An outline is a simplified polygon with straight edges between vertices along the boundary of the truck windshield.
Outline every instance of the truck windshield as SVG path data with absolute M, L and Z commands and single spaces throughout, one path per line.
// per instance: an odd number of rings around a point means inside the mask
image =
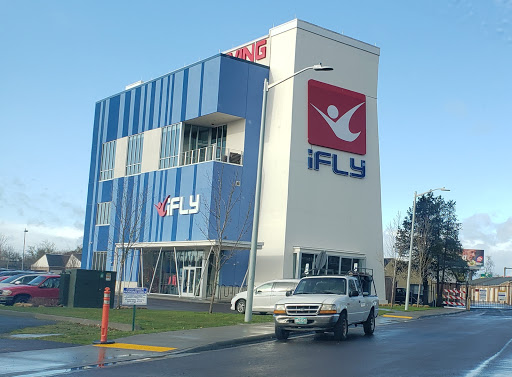
M 298 285 L 294 293 L 295 295 L 302 294 L 346 294 L 346 278 L 325 278 L 319 277 L 317 278 L 309 278 L 301 280 Z

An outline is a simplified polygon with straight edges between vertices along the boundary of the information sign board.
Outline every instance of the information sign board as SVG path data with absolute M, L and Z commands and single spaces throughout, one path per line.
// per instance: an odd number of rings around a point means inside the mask
M 130 306 L 135 305 L 147 305 L 147 288 L 123 288 L 122 305 Z

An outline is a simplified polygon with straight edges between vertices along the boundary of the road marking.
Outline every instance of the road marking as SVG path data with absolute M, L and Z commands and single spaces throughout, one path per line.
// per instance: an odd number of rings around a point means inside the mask
M 385 314 L 381 316 L 384 317 L 399 318 L 406 319 L 413 319 L 413 317 L 405 316 L 399 316 L 393 315 Z
M 512 341 L 512 339 L 510 339 L 502 348 L 502 349 L 495 354 L 494 355 L 483 362 L 476 368 L 468 373 L 465 377 L 474 377 L 483 375 L 483 371 L 489 364 L 492 361 L 496 358 L 509 346 Z
M 136 350 L 148 351 L 159 352 L 164 352 L 178 349 L 176 348 L 165 347 L 153 346 L 140 345 L 134 344 L 118 343 L 115 343 L 111 344 L 95 344 L 94 346 L 100 347 L 113 348 L 129 349 Z

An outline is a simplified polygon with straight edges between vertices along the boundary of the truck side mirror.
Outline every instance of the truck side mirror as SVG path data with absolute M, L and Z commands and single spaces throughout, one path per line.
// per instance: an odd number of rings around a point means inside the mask
M 349 293 L 349 297 L 355 297 L 359 296 L 359 292 L 356 290 L 354 290 Z
M 288 290 L 287 292 L 286 290 L 286 295 L 287 297 L 292 295 L 293 294 L 293 290 Z

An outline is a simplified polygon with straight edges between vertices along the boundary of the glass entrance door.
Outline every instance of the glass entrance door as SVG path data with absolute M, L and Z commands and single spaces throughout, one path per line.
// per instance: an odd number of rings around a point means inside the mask
M 199 296 L 200 292 L 200 288 L 201 268 L 193 267 L 183 267 L 182 284 L 182 296 Z

